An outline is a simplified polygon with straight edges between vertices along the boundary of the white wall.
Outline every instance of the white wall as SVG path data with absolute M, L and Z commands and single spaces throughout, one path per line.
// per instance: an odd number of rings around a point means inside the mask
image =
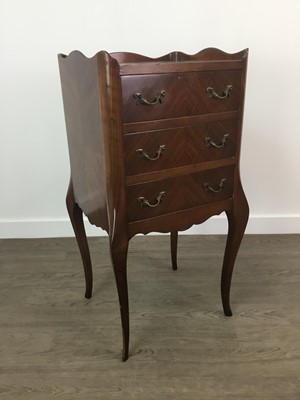
M 300 232 L 300 138 L 299 125 L 300 103 L 300 0 L 256 0 L 216 0 L 212 1 L 190 0 L 154 0 L 150 1 L 132 0 L 88 0 L 0 0 L 1 59 L 0 122 L 0 237 L 72 236 L 65 208 L 64 199 L 69 176 L 69 163 L 56 53 L 78 49 L 91 56 L 101 49 L 109 51 L 131 51 L 155 57 L 176 50 L 192 54 L 206 47 L 218 47 L 228 52 L 236 52 L 246 47 L 250 49 L 241 164 L 243 182 L 251 208 L 248 233 Z M 226 220 L 221 216 L 191 230 L 192 233 L 226 233 Z M 101 234 L 99 230 L 89 229 L 89 234 Z

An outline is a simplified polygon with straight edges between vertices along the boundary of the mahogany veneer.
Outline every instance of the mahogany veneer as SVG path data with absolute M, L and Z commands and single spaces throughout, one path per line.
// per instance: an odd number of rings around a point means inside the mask
M 89 250 L 82 217 L 83 212 L 91 223 L 107 231 L 110 241 L 110 249 L 119 298 L 123 336 L 123 360 L 128 359 L 129 337 L 129 319 L 127 278 L 126 271 L 128 244 L 131 237 L 138 233 L 146 234 L 152 231 L 171 232 L 171 254 L 173 269 L 177 269 L 177 246 L 178 232 L 186 229 L 224 211 L 228 216 L 229 227 L 222 272 L 221 285 L 222 302 L 225 315 L 231 316 L 230 297 L 230 286 L 235 259 L 248 221 L 249 210 L 240 179 L 239 163 L 248 49 L 232 55 L 210 47 L 194 55 L 175 52 L 156 59 L 130 53 L 109 53 L 102 51 L 89 59 L 77 50 L 68 55 L 58 54 L 71 168 L 71 177 L 66 200 L 69 213 L 83 261 L 86 283 L 86 298 L 92 297 L 92 270 Z

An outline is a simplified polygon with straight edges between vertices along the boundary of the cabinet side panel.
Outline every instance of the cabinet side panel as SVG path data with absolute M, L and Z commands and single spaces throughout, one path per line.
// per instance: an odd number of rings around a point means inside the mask
M 66 59 L 59 55 L 59 62 L 61 82 L 68 142 L 71 171 L 71 177 L 73 184 L 75 199 L 78 204 L 92 224 L 99 226 L 108 231 L 106 200 L 106 196 L 103 143 L 100 111 L 99 108 L 99 97 L 97 81 L 97 67 L 96 58 L 88 59 L 78 52 L 73 52 Z
M 124 244 L 128 242 L 126 214 L 125 172 L 121 108 L 122 102 L 119 63 L 107 53 L 103 52 L 97 54 L 98 70 L 98 79 L 100 98 L 99 109 L 100 107 L 103 136 L 103 142 L 105 158 L 105 177 L 107 184 L 106 188 L 109 235 L 112 243 L 116 242 Z

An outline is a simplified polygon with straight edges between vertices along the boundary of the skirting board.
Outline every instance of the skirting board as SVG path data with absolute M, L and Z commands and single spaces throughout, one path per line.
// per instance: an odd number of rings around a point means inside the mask
M 38 238 L 61 237 L 73 237 L 74 235 L 69 219 L 64 219 L 24 220 L 0 220 L 0 238 Z M 250 216 L 246 232 L 248 234 L 300 234 L 300 215 L 257 215 Z M 188 230 L 181 233 L 185 234 L 202 234 L 206 235 L 215 234 L 227 234 L 228 226 L 226 216 L 222 214 L 211 218 L 201 225 L 195 225 Z M 105 236 L 106 232 L 92 225 L 85 221 L 86 232 L 88 236 Z

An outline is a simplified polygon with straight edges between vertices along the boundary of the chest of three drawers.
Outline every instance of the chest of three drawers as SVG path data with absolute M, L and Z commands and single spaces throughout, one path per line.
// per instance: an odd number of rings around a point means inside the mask
M 169 213 L 176 217 L 176 212 L 201 208 L 233 198 L 235 168 L 238 158 L 238 147 L 240 143 L 240 109 L 242 101 L 242 73 L 239 63 L 183 62 L 185 63 L 170 63 L 162 68 L 150 63 L 141 65 L 142 74 L 138 74 L 140 65 L 124 64 L 124 74 L 132 72 L 132 75 L 121 75 L 123 137 L 126 183 L 127 220 L 134 233 L 140 228 L 141 221 L 154 218 L 158 224 L 158 216 L 165 215 L 164 224 Z M 178 228 L 181 228 L 178 220 Z
M 123 338 L 123 360 L 128 359 L 129 343 L 129 318 L 127 276 L 127 256 L 129 239 L 138 233 L 161 232 L 171 232 L 172 269 L 177 267 L 176 256 L 178 232 L 186 229 L 224 211 L 228 219 L 228 234 L 222 270 L 221 287 L 222 302 L 225 315 L 232 315 L 230 304 L 230 286 L 235 259 L 247 224 L 249 210 L 240 179 L 239 164 L 248 50 L 233 54 L 225 53 L 221 50 L 209 48 L 191 56 L 177 51 L 156 59 L 130 53 L 108 53 L 101 51 L 90 60 L 77 50 L 68 56 L 59 55 L 59 62 L 71 168 L 71 177 L 67 195 L 67 206 L 83 261 L 86 283 L 86 298 L 92 295 L 92 269 L 88 245 L 83 225 L 82 212 L 86 215 L 91 223 L 107 231 L 109 237 L 110 249 L 119 297 Z

